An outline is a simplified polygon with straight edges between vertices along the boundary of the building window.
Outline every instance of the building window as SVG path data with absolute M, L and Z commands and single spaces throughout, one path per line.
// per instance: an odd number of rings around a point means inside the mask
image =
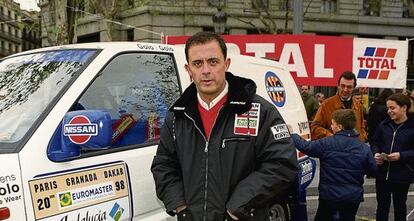
M 130 29 L 126 31 L 127 37 L 127 41 L 134 41 L 134 29 Z
M 19 46 L 17 45 L 15 45 L 15 52 L 19 52 Z
M 254 8 L 259 9 L 268 9 L 269 7 L 269 0 L 252 0 L 252 4 Z
M 369 16 L 378 16 L 380 15 L 381 7 L 381 0 L 363 0 L 363 9 L 364 15 Z
M 129 8 L 133 8 L 134 6 L 134 0 L 128 0 L 128 6 Z
M 337 1 L 335 0 L 322 0 L 321 5 L 321 13 L 325 13 L 327 14 L 332 13 L 336 13 L 337 11 Z
M 280 2 L 279 9 L 282 11 L 288 11 L 286 10 L 292 11 L 293 7 L 293 1 L 295 0 L 281 0 Z
M 98 32 L 99 33 L 94 33 L 86 35 L 78 36 L 77 41 L 77 43 L 81 43 L 94 42 L 100 42 L 100 33 Z
M 9 51 L 12 51 L 13 48 L 11 43 L 9 43 L 8 46 Z
M 0 11 L 1 15 L 4 15 L 4 10 L 3 6 L 0 6 Z
M 413 17 L 413 13 L 411 12 L 410 11 L 406 4 L 404 2 L 403 4 L 403 8 L 402 17 L 405 18 L 411 18 Z
M 1 41 L 1 48 L 4 49 L 5 47 L 5 42 L 3 41 Z
M 11 18 L 12 16 L 10 15 L 12 15 L 10 10 L 8 10 L 8 17 Z

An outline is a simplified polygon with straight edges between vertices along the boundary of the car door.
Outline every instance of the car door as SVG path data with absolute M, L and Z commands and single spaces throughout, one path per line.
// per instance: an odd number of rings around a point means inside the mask
M 27 195 L 26 204 L 29 208 L 29 219 L 38 220 L 60 220 L 64 221 L 81 220 L 125 220 L 134 219 L 165 220 L 166 215 L 161 204 L 157 199 L 150 167 L 159 139 L 159 132 L 163 124 L 168 109 L 181 93 L 176 65 L 172 53 L 144 52 L 125 52 L 112 57 L 95 75 L 92 81 L 87 84 L 87 88 L 80 88 L 82 92 L 75 102 L 68 105 L 68 112 L 81 110 L 100 111 L 107 111 L 111 118 L 113 131 L 125 122 L 123 120 L 126 115 L 133 120 L 133 124 L 116 136 L 112 136 L 113 140 L 111 146 L 105 149 L 93 150 L 82 150 L 79 156 L 60 162 L 55 162 L 47 157 L 52 149 L 59 147 L 62 135 L 62 117 L 53 116 L 53 110 L 28 142 L 24 150 L 20 154 L 24 182 L 27 181 Z

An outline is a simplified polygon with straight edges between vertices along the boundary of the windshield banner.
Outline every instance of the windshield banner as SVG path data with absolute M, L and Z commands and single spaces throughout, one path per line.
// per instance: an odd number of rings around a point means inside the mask
M 337 86 L 337 81 L 342 72 L 350 70 L 356 74 L 358 87 L 395 88 L 404 88 L 406 85 L 407 75 L 408 41 L 344 37 L 324 36 L 298 35 L 224 35 L 223 37 L 227 43 L 228 51 L 228 55 L 233 53 L 260 57 L 264 57 L 276 60 L 287 66 L 297 85 L 328 86 Z M 188 36 L 167 36 L 167 44 L 184 44 Z

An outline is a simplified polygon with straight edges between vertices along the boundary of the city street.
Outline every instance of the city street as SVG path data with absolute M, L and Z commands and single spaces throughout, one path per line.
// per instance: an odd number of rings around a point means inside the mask
M 375 220 L 376 201 L 375 197 L 375 193 L 369 193 L 364 196 L 365 200 L 360 206 L 357 215 L 357 219 L 355 220 L 359 220 L 363 221 L 364 220 L 368 221 Z M 308 219 L 309 221 L 313 221 L 317 209 L 318 203 L 317 197 L 313 196 L 311 196 L 307 198 Z M 413 221 L 414 219 L 414 192 L 410 192 L 409 195 L 407 202 L 407 212 L 409 215 L 411 211 L 411 214 L 407 220 L 409 220 Z M 392 213 L 393 215 L 392 206 L 391 208 L 390 217 L 389 221 L 394 221 Z
M 375 179 L 365 179 L 364 186 L 365 193 L 364 196 L 365 201 L 361 203 L 358 211 L 356 220 L 367 221 L 371 221 L 375 220 L 376 203 L 375 184 Z M 313 221 L 315 216 L 318 204 L 318 194 L 317 187 L 319 180 L 319 166 L 318 168 L 315 177 L 311 184 L 308 188 L 307 200 L 308 220 Z M 408 220 L 414 221 L 414 185 L 411 185 L 409 194 L 407 202 L 407 215 L 409 215 L 407 219 Z M 393 209 L 391 205 L 390 212 L 390 221 L 394 221 L 393 214 Z M 317 162 L 318 167 L 320 162 Z

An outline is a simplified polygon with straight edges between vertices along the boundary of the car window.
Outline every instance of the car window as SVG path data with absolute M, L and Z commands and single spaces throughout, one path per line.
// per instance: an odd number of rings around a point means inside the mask
M 18 150 L 19 144 L 23 138 L 33 131 L 35 123 L 45 113 L 48 106 L 53 105 L 53 101 L 66 86 L 70 83 L 70 80 L 76 78 L 78 73 L 84 69 L 94 58 L 99 52 L 98 50 L 88 49 L 68 49 L 64 50 L 59 50 L 43 51 L 6 58 L 0 61 L 0 123 L 0 152 L 3 153 L 7 149 Z
M 104 110 L 110 113 L 114 132 L 121 123 L 125 117 L 132 117 L 136 122 L 113 141 L 112 147 L 128 146 L 138 144 L 152 143 L 159 140 L 159 133 L 167 114 L 168 109 L 179 96 L 180 92 L 177 73 L 172 55 L 166 54 L 140 53 L 129 53 L 120 55 L 115 58 L 108 64 L 80 98 L 77 104 L 73 105 L 72 110 L 86 109 L 87 110 Z

